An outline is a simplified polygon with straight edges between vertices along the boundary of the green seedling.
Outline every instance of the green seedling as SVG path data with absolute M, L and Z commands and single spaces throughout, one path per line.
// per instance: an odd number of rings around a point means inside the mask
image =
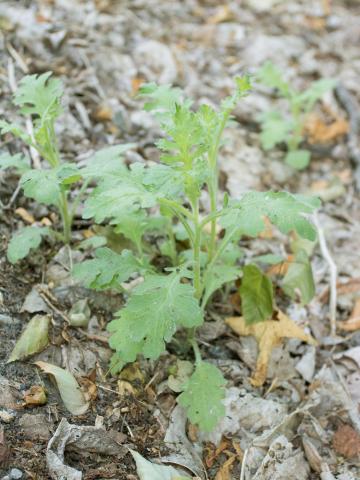
M 294 231 L 301 237 L 313 241 L 317 235 L 314 227 L 306 216 L 320 205 L 317 199 L 280 192 L 247 192 L 238 201 L 226 197 L 220 206 L 218 200 L 219 169 L 218 160 L 224 130 L 237 103 L 251 88 L 249 78 L 245 76 L 236 79 L 235 93 L 224 100 L 218 110 L 204 104 L 196 110 L 180 89 L 150 84 L 142 86 L 140 94 L 148 100 L 144 108 L 157 118 L 165 135 L 156 143 L 162 154 L 159 164 L 132 163 L 129 167 L 114 160 L 109 151 L 101 167 L 89 161 L 85 175 L 95 175 L 98 183 L 85 203 L 84 218 L 92 218 L 98 223 L 109 221 L 115 231 L 130 241 L 130 248 L 117 252 L 107 247 L 97 248 L 94 258 L 74 266 L 74 275 L 89 287 L 100 290 L 109 289 L 124 291 L 124 283 L 138 277 L 137 285 L 127 292 L 127 303 L 109 324 L 110 345 L 115 351 L 111 364 L 112 373 L 118 371 L 127 363 L 135 361 L 139 355 L 152 359 L 158 359 L 179 328 L 187 330 L 188 344 L 193 348 L 195 363 L 194 370 L 182 386 L 178 401 L 186 410 L 191 421 L 199 425 L 202 430 L 212 430 L 225 413 L 223 402 L 225 380 L 216 366 L 203 360 L 196 339 L 196 329 L 203 324 L 206 307 L 215 291 L 243 276 L 242 302 L 246 307 L 243 313 L 248 323 L 267 320 L 271 315 L 274 302 L 272 285 L 256 265 L 246 266 L 243 271 L 238 262 L 242 254 L 238 241 L 243 237 L 256 237 L 265 229 L 265 217 L 284 234 Z M 210 211 L 205 214 L 201 208 L 200 197 L 205 188 L 210 198 Z M 168 259 L 167 265 L 158 266 L 153 246 L 159 247 L 159 253 Z M 222 235 L 216 234 L 220 225 Z
M 273 148 L 278 144 L 285 143 L 287 150 L 285 158 L 286 163 L 296 169 L 301 170 L 307 167 L 310 161 L 311 155 L 309 150 L 302 148 L 302 144 L 304 140 L 304 128 L 307 115 L 311 112 L 316 102 L 328 91 L 334 88 L 336 84 L 335 80 L 327 79 L 323 79 L 313 82 L 309 88 L 301 92 L 294 89 L 288 82 L 284 80 L 284 75 L 273 63 L 267 62 L 258 73 L 258 77 L 259 81 L 268 87 L 276 90 L 279 97 L 284 98 L 287 102 L 287 112 L 285 113 L 275 110 L 268 111 L 260 115 L 261 129 L 262 129 L 260 137 L 262 146 L 265 150 L 269 150 Z
M 13 236 L 9 244 L 7 254 L 9 261 L 13 263 L 27 256 L 32 249 L 38 248 L 44 236 L 53 236 L 67 245 L 71 240 L 72 226 L 75 213 L 85 193 L 90 180 L 97 177 L 97 171 L 101 168 L 104 176 L 114 162 L 121 164 L 121 154 L 132 145 L 113 146 L 97 152 L 91 159 L 91 168 L 79 168 L 75 163 L 62 162 L 55 130 L 56 121 L 62 112 L 61 101 L 63 94 L 63 89 L 60 80 L 51 77 L 51 71 L 40 75 L 25 76 L 21 81 L 13 97 L 13 103 L 18 107 L 21 114 L 32 120 L 33 130 L 30 134 L 19 125 L 0 120 L 0 130 L 3 135 L 10 133 L 21 140 L 29 147 L 35 149 L 42 162 L 34 165 L 27 156 L 20 154 L 11 155 L 7 153 L 0 154 L 0 169 L 13 169 L 20 177 L 20 186 L 26 196 L 40 203 L 54 207 L 59 212 L 62 223 L 62 232 L 56 231 L 47 227 L 33 226 L 22 228 Z M 82 186 L 76 190 L 72 190 L 72 186 L 82 180 Z M 109 159 L 113 162 L 103 165 Z
M 21 81 L 13 97 L 13 102 L 23 116 L 33 119 L 33 132 L 29 133 L 17 124 L 0 120 L 0 129 L 2 134 L 10 133 L 24 142 L 27 146 L 36 150 L 44 162 L 41 167 L 33 165 L 28 157 L 21 154 L 12 155 L 5 153 L 0 156 L 0 168 L 4 169 L 11 168 L 15 169 L 20 176 L 20 184 L 26 196 L 44 204 L 55 207 L 60 214 L 62 222 L 62 232 L 52 232 L 49 228 L 33 227 L 27 227 L 16 233 L 10 242 L 8 250 L 8 258 L 13 263 L 27 255 L 31 249 L 38 247 L 44 235 L 54 234 L 65 243 L 69 243 L 71 236 L 71 228 L 75 210 L 81 197 L 82 189 L 71 206 L 69 203 L 70 187 L 81 179 L 80 171 L 75 164 L 61 161 L 55 129 L 55 123 L 62 112 L 61 101 L 63 94 L 63 90 L 60 80 L 51 77 L 51 72 L 38 75 L 25 76 Z

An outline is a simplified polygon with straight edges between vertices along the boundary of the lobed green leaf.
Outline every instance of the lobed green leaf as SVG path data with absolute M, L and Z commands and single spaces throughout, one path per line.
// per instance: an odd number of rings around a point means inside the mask
M 243 235 L 256 236 L 263 231 L 265 227 L 264 218 L 267 217 L 273 224 L 277 226 L 282 233 L 287 234 L 294 229 L 300 236 L 309 240 L 315 240 L 316 236 L 316 230 L 312 223 L 304 215 L 313 213 L 320 205 L 320 200 L 315 197 L 307 197 L 300 195 L 295 195 L 285 192 L 271 192 L 248 192 L 238 201 L 232 203 L 231 207 L 221 220 L 222 225 L 228 229 L 238 226 Z
M 102 290 L 110 288 L 119 288 L 122 282 L 126 281 L 135 273 L 143 270 L 140 261 L 128 250 L 124 250 L 119 254 L 106 247 L 96 250 L 94 259 L 85 261 L 74 266 L 72 275 L 87 287 L 97 290 Z
M 52 74 L 51 72 L 47 72 L 40 75 L 28 75 L 22 78 L 14 95 L 14 104 L 21 107 L 21 111 L 23 114 L 43 116 L 54 118 L 61 113 L 60 101 L 63 94 L 63 90 L 61 82 L 59 79 L 50 78 Z
M 13 264 L 22 259 L 26 257 L 32 249 L 38 248 L 41 242 L 43 236 L 49 234 L 48 228 L 31 226 L 32 227 L 26 227 L 18 231 L 11 239 L 8 246 L 7 253 L 7 257 L 9 261 Z
M 202 431 L 212 431 L 220 420 L 225 414 L 225 408 L 223 404 L 223 400 L 225 396 L 225 392 L 224 387 L 226 382 L 219 370 L 213 365 L 202 361 L 197 365 L 195 370 L 191 377 L 183 386 L 183 392 L 178 396 L 177 401 L 182 407 L 186 409 L 188 417 L 193 424 L 197 424 Z
M 146 275 L 144 282 L 134 289 L 126 306 L 117 313 L 118 318 L 109 323 L 108 330 L 113 333 L 110 339 L 110 345 L 124 361 L 129 362 L 133 361 L 140 352 L 147 358 L 155 359 L 165 350 L 165 343 L 170 341 L 179 326 L 183 326 L 189 328 L 199 326 L 203 321 L 202 311 L 194 295 L 194 288 L 189 283 L 181 283 L 182 273 L 175 271 L 168 275 Z

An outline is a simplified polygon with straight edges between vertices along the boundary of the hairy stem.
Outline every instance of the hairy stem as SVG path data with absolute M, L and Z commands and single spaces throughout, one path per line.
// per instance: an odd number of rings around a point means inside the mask
M 210 199 L 210 214 L 214 215 L 211 221 L 211 227 L 209 249 L 209 262 L 213 259 L 216 249 L 216 216 L 215 216 L 217 208 L 218 179 L 218 155 L 222 134 L 226 125 L 231 112 L 231 110 L 228 110 L 223 113 L 223 117 L 219 126 L 216 136 L 213 148 L 209 154 L 209 164 L 211 171 L 211 177 L 208 184 L 208 187 Z
M 65 192 L 61 192 L 60 208 L 61 218 L 62 216 L 63 229 L 63 233 L 64 243 L 66 244 L 70 243 L 71 237 L 71 233 L 72 219 L 70 214 L 69 209 L 66 193 Z
M 200 254 L 201 248 L 201 228 L 199 220 L 199 202 L 197 201 L 193 206 L 194 226 L 195 230 L 193 250 L 194 270 L 194 285 L 195 293 L 196 297 L 200 300 L 201 294 L 202 293 L 201 276 Z

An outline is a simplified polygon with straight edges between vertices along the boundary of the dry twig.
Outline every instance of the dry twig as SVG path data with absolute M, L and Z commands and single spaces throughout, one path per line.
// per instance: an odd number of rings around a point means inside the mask
M 330 292 L 329 309 L 330 323 L 331 335 L 334 336 L 336 335 L 336 317 L 337 295 L 337 267 L 334 261 L 331 256 L 330 252 L 327 245 L 324 231 L 319 222 L 317 215 L 315 213 L 314 218 L 314 223 L 317 229 L 320 247 L 322 255 L 324 259 L 327 263 L 329 267 L 330 275 Z

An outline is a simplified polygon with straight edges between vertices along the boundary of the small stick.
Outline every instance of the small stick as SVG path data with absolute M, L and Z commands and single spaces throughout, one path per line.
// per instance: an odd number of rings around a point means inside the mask
M 246 449 L 244 453 L 243 459 L 242 460 L 241 469 L 240 480 L 245 480 L 245 470 L 247 457 L 248 453 L 248 449 Z
M 24 74 L 28 74 L 29 72 L 28 66 L 26 64 L 24 60 L 21 56 L 12 45 L 12 44 L 8 42 L 6 45 L 7 50 L 8 50 L 11 56 L 15 61 Z
M 337 296 L 337 266 L 332 258 L 327 245 L 325 236 L 324 231 L 319 222 L 317 215 L 315 213 L 314 217 L 314 223 L 317 229 L 319 239 L 319 243 L 322 255 L 324 259 L 327 263 L 329 267 L 330 275 L 330 294 L 329 307 L 330 325 L 331 335 L 336 337 L 336 318 Z

